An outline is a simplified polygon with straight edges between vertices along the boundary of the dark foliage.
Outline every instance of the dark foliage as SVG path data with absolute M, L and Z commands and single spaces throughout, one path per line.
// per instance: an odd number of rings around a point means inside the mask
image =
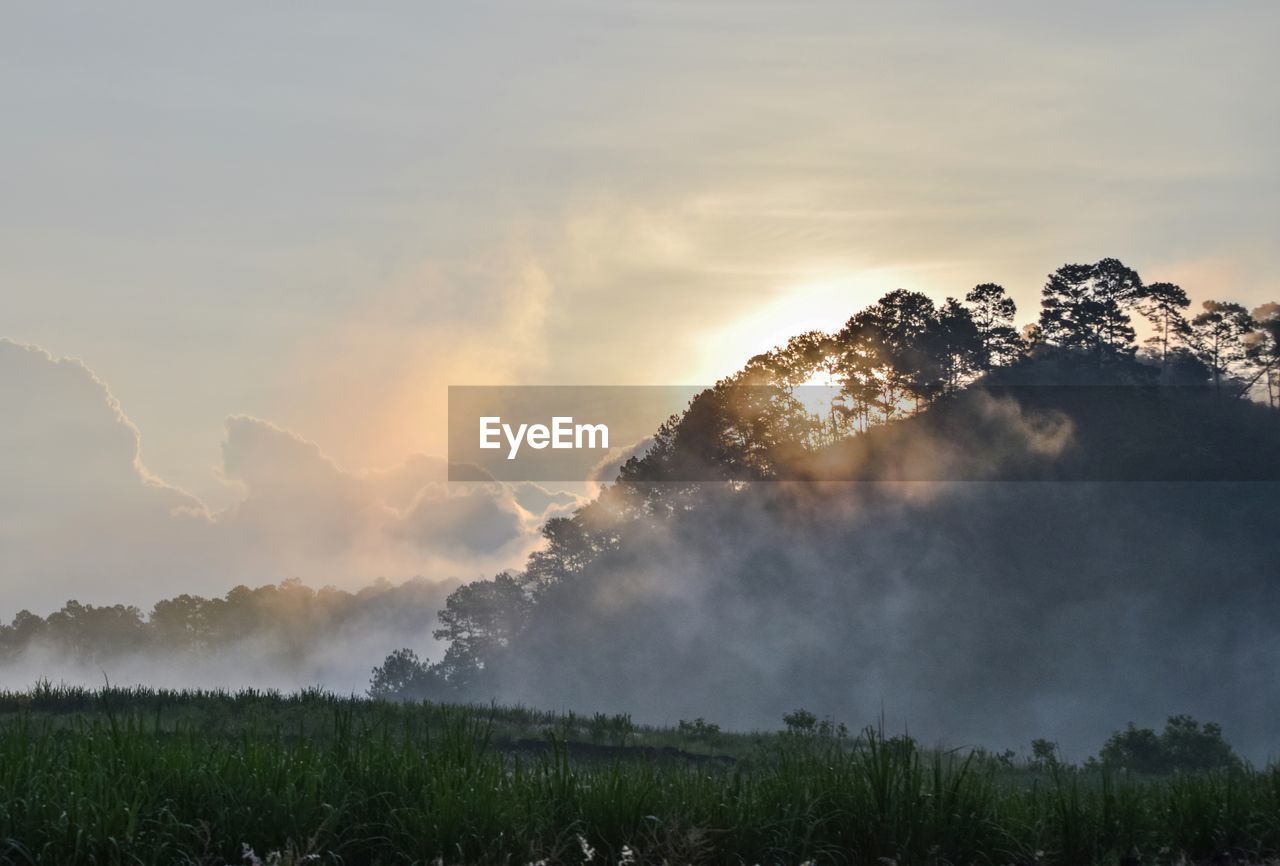
M 1225 741 L 1221 727 L 1213 722 L 1202 725 L 1187 714 L 1169 717 L 1163 732 L 1158 735 L 1151 728 L 1138 728 L 1132 723 L 1109 738 L 1099 754 L 1099 762 L 1108 769 L 1122 769 L 1145 774 L 1166 774 L 1176 772 L 1199 772 L 1236 768 L 1241 763 L 1230 745 Z

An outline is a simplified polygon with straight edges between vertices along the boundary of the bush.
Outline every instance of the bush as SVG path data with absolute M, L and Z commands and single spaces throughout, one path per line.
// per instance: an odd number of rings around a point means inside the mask
M 818 721 L 817 715 L 802 708 L 782 716 L 787 732 L 798 734 L 810 734 L 815 731 Z
M 1161 774 L 1225 769 L 1241 765 L 1240 760 L 1223 736 L 1221 727 L 1214 722 L 1202 725 L 1189 715 L 1175 715 L 1168 719 L 1163 733 L 1158 735 L 1151 728 L 1138 728 L 1131 721 L 1124 731 L 1115 732 L 1099 753 L 1099 761 L 1104 767 L 1122 769 L 1140 773 Z
M 849 735 L 849 731 L 845 723 L 838 723 L 829 718 L 820 719 L 812 712 L 802 708 L 784 715 L 783 719 L 787 733 L 802 735 L 815 736 L 825 738 L 838 737 L 842 739 Z

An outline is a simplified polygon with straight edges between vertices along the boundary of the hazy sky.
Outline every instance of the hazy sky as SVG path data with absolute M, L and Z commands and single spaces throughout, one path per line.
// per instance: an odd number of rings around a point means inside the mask
M 442 453 L 444 390 L 449 383 L 701 383 L 732 370 L 747 356 L 800 329 L 834 326 L 881 292 L 903 285 L 941 297 L 991 279 L 1008 285 L 1029 319 L 1046 272 L 1063 262 L 1119 255 L 1148 278 L 1175 278 L 1196 298 L 1224 294 L 1253 304 L 1279 296 L 1280 164 L 1277 160 L 1280 7 L 1273 3 L 605 3 L 325 4 L 122 4 L 9 4 L 0 19 L 0 336 L 85 361 L 140 431 L 142 463 L 156 476 L 219 508 L 244 494 L 217 478 L 227 417 L 243 413 L 304 437 L 346 469 L 394 466 L 414 452 Z

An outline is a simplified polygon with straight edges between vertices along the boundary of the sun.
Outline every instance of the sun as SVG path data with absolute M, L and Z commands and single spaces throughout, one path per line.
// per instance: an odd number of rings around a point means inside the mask
M 780 287 L 772 299 L 719 329 L 709 332 L 702 340 L 703 349 L 697 367 L 705 375 L 704 383 L 715 381 L 738 370 L 751 357 L 785 343 L 792 336 L 814 330 L 830 332 L 839 330 L 852 315 L 888 291 L 907 283 L 904 271 L 897 269 L 862 269 L 839 272 L 815 280 L 801 281 Z M 812 385 L 824 386 L 829 384 L 823 376 Z

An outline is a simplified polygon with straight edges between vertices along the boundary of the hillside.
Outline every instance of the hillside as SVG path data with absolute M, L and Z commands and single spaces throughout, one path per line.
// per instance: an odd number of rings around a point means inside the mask
M 1091 404 L 1088 419 L 1065 403 L 1046 402 L 1022 412 L 1061 412 L 1076 434 L 1063 441 L 1062 460 L 1036 463 L 1050 477 L 1087 468 L 1086 481 L 1022 480 L 802 484 L 778 481 L 736 490 L 704 484 L 674 518 L 630 522 L 616 546 L 543 594 L 511 650 L 494 654 L 479 691 L 550 706 L 591 707 L 661 720 L 713 711 L 726 725 L 757 726 L 798 705 L 859 722 L 887 717 L 929 740 L 998 746 L 1047 735 L 1080 756 L 1117 718 L 1151 722 L 1180 711 L 1220 720 L 1249 754 L 1264 759 L 1275 746 L 1268 720 L 1280 702 L 1280 689 L 1268 673 L 1280 660 L 1273 613 L 1279 609 L 1280 487 L 1274 481 L 1174 480 L 1117 483 L 1125 477 L 1156 477 L 1169 466 L 1165 436 L 1150 436 L 1151 448 L 1096 457 L 1095 444 L 1120 426 L 1150 423 L 1123 400 L 1107 410 Z M 943 455 L 951 468 L 1008 466 L 1007 457 L 950 433 L 972 408 L 963 402 L 884 429 L 879 442 L 851 444 L 871 466 L 886 467 L 903 454 Z M 1196 447 L 1241 427 L 1253 432 L 1254 412 L 1244 407 L 1236 420 L 1210 419 L 1161 404 L 1148 409 L 1160 419 L 1182 418 L 1173 430 Z M 1272 478 L 1277 464 L 1240 449 L 1224 462 L 1211 452 L 1186 475 L 1213 479 L 1218 466 L 1244 470 L 1260 462 Z
M 1064 267 L 1050 276 L 1039 323 L 1018 336 L 1002 288 L 988 284 L 939 307 L 919 293 L 894 291 L 852 318 L 839 334 L 801 334 L 704 392 L 658 430 L 647 452 L 623 465 L 616 484 L 575 515 L 546 525 L 547 544 L 521 572 L 471 584 L 450 596 L 439 634 L 453 643 L 420 683 L 419 694 L 500 699 L 635 715 L 650 722 L 703 714 L 736 728 L 763 725 L 796 705 L 859 723 L 883 717 L 931 742 L 1001 746 L 1047 736 L 1079 758 L 1119 718 L 1148 724 L 1181 712 L 1219 720 L 1246 754 L 1262 761 L 1280 749 L 1268 720 L 1280 704 L 1280 688 L 1269 674 L 1280 661 L 1273 614 L 1280 609 L 1280 421 L 1272 392 L 1251 390 L 1274 375 L 1276 311 L 1266 307 L 1255 321 L 1237 305 L 1208 302 L 1159 353 L 1138 353 L 1128 314 L 1156 295 L 1180 297 L 1168 283 L 1148 286 L 1116 260 Z M 839 386 L 828 408 L 814 412 L 801 390 L 823 375 Z

